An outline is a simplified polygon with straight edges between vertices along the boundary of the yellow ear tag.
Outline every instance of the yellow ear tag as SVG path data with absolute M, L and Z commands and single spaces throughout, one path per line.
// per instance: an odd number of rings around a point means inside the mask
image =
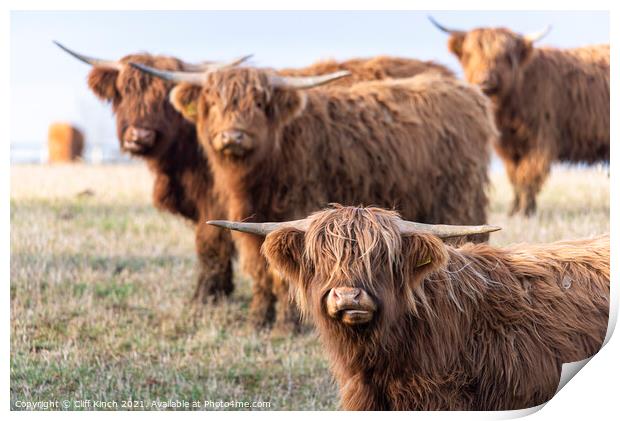
M 416 267 L 419 267 L 424 266 L 430 263 L 431 263 L 432 259 L 429 257 L 428 256 L 425 260 L 419 263 L 418 263 Z
M 185 109 L 185 113 L 189 116 L 193 116 L 192 117 L 196 116 L 197 112 L 196 102 L 192 102 L 191 103 L 187 105 Z

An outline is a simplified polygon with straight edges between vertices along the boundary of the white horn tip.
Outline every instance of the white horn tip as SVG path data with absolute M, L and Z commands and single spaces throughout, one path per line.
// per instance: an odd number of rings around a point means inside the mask
M 534 34 L 528 35 L 525 36 L 525 39 L 533 43 L 538 41 L 545 37 L 551 32 L 552 26 L 553 25 L 548 24 L 544 29 Z

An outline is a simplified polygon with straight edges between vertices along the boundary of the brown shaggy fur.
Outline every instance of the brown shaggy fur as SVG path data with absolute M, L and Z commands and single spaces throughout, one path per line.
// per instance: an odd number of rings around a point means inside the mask
M 132 155 L 144 159 L 155 175 L 153 194 L 154 203 L 158 208 L 184 217 L 196 224 L 196 247 L 200 267 L 194 299 L 203 303 L 212 296 L 231 293 L 233 289 L 231 258 L 233 250 L 230 234 L 206 225 L 203 221 L 223 216 L 212 188 L 212 178 L 206 158 L 201 152 L 196 137 L 194 125 L 183 119 L 167 100 L 172 84 L 144 74 L 129 66 L 124 66 L 122 71 L 97 67 L 93 68 L 89 76 L 89 86 L 98 97 L 112 103 L 116 117 L 118 137 L 121 149 L 125 149 L 123 138 L 128 127 L 156 130 L 155 145 L 147 145 L 137 150 L 126 150 Z M 382 79 L 387 77 L 412 76 L 426 70 L 431 70 L 447 75 L 453 74 L 447 69 L 435 63 L 394 57 L 379 57 L 371 59 L 354 59 L 340 63 L 333 61 L 320 62 L 303 69 L 286 69 L 281 72 L 288 75 L 306 75 L 319 74 L 345 69 L 352 72 L 352 77 L 343 80 L 343 84 L 350 84 L 354 81 Z M 175 58 L 145 54 L 133 54 L 120 59 L 122 63 L 134 62 L 165 70 L 183 70 L 182 62 Z
M 333 372 L 340 386 L 342 408 L 350 410 L 504 410 L 525 408 L 542 404 L 552 397 L 558 386 L 562 363 L 582 360 L 595 354 L 602 346 L 608 322 L 610 261 L 609 236 L 541 245 L 518 245 L 506 248 L 470 243 L 455 249 L 429 234 L 400 235 L 395 222 L 398 217 L 396 213 L 375 208 L 336 207 L 310 216 L 312 222 L 306 232 L 286 227 L 268 235 L 262 249 L 270 264 L 290 280 L 292 294 L 303 313 L 312 319 L 329 354 Z M 349 326 L 327 315 L 325 306 L 326 296 L 335 287 L 363 288 L 376 302 L 378 310 L 368 324 Z
M 453 78 L 446 78 L 431 72 L 407 79 L 360 83 L 346 88 L 313 89 L 305 92 L 272 86 L 268 81 L 269 71 L 254 69 L 229 69 L 210 74 L 203 88 L 181 84 L 170 94 L 177 108 L 181 110 L 196 102 L 198 135 L 214 171 L 215 187 L 225 200 L 230 220 L 279 221 L 302 217 L 332 202 L 351 204 L 375 204 L 400 210 L 409 218 L 421 221 L 461 224 L 480 224 L 486 222 L 489 143 L 496 134 L 489 102 L 479 91 Z M 272 281 L 260 251 L 262 240 L 252 235 L 234 234 L 244 268 L 254 279 L 254 296 L 251 309 L 253 320 L 264 323 L 272 307 Z M 216 149 L 214 144 L 224 132 L 232 129 L 243 131 L 246 144 L 242 155 L 231 155 Z M 287 287 L 276 281 L 274 288 L 278 297 L 278 322 L 289 324 L 296 317 L 287 301 Z
M 348 86 L 357 82 L 375 80 L 380 80 L 390 78 L 405 78 L 414 76 L 421 73 L 433 71 L 445 76 L 454 77 L 454 73 L 444 66 L 432 61 L 425 61 L 395 57 L 383 56 L 379 56 L 370 59 L 360 58 L 340 62 L 333 60 L 327 60 L 318 62 L 308 67 L 304 68 L 282 69 L 277 72 L 280 74 L 290 76 L 308 76 L 332 73 L 341 70 L 347 70 L 352 73 L 350 77 L 344 78 L 333 82 L 329 86 L 341 85 Z
M 525 38 L 507 29 L 477 29 L 450 37 L 449 48 L 460 59 L 468 82 L 481 85 L 494 102 L 497 124 L 502 134 L 495 148 L 503 160 L 515 192 L 512 213 L 519 212 L 529 215 L 536 211 L 535 199 L 549 173 L 551 164 L 558 161 L 576 163 L 610 162 L 610 60 L 609 45 L 592 46 L 574 49 L 536 48 Z

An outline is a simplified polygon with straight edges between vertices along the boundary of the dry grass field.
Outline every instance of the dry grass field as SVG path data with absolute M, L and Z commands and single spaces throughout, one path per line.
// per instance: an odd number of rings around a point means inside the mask
M 172 399 L 257 401 L 270 402 L 270 409 L 337 409 L 338 396 L 328 370 L 328 364 L 314 333 L 291 337 L 273 337 L 267 332 L 254 332 L 244 324 L 250 297 L 248 279 L 238 279 L 234 297 L 220 304 L 196 308 L 188 305 L 194 285 L 193 229 L 178 218 L 156 211 L 150 204 L 151 176 L 143 165 L 111 166 L 70 165 L 66 166 L 12 166 L 11 175 L 11 407 L 16 409 L 16 401 L 71 400 L 139 400 L 147 402 Z M 539 212 L 535 218 L 507 217 L 511 189 L 503 173 L 494 174 L 490 222 L 505 228 L 492 236 L 491 244 L 502 245 L 518 242 L 543 242 L 602 234 L 609 231 L 609 180 L 606 170 L 556 168 L 539 199 Z

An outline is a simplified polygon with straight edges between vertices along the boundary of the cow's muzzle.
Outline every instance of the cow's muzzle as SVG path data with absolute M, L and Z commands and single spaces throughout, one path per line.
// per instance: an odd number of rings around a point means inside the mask
M 227 155 L 242 156 L 246 154 L 252 150 L 252 140 L 249 134 L 241 130 L 229 130 L 221 132 L 215 137 L 213 145 L 217 152 L 221 152 Z
M 483 92 L 487 95 L 493 95 L 499 92 L 499 82 L 497 76 L 491 74 L 487 74 L 482 80 L 478 82 L 478 85 Z
M 330 290 L 326 298 L 326 307 L 329 316 L 348 325 L 355 325 L 364 324 L 370 322 L 374 317 L 377 307 L 374 301 L 367 292 L 360 288 L 342 287 L 338 287 Z
M 156 138 L 156 131 L 149 129 L 141 128 L 133 126 L 129 126 L 124 132 L 122 140 L 122 148 L 131 153 L 143 153 L 154 146 Z

